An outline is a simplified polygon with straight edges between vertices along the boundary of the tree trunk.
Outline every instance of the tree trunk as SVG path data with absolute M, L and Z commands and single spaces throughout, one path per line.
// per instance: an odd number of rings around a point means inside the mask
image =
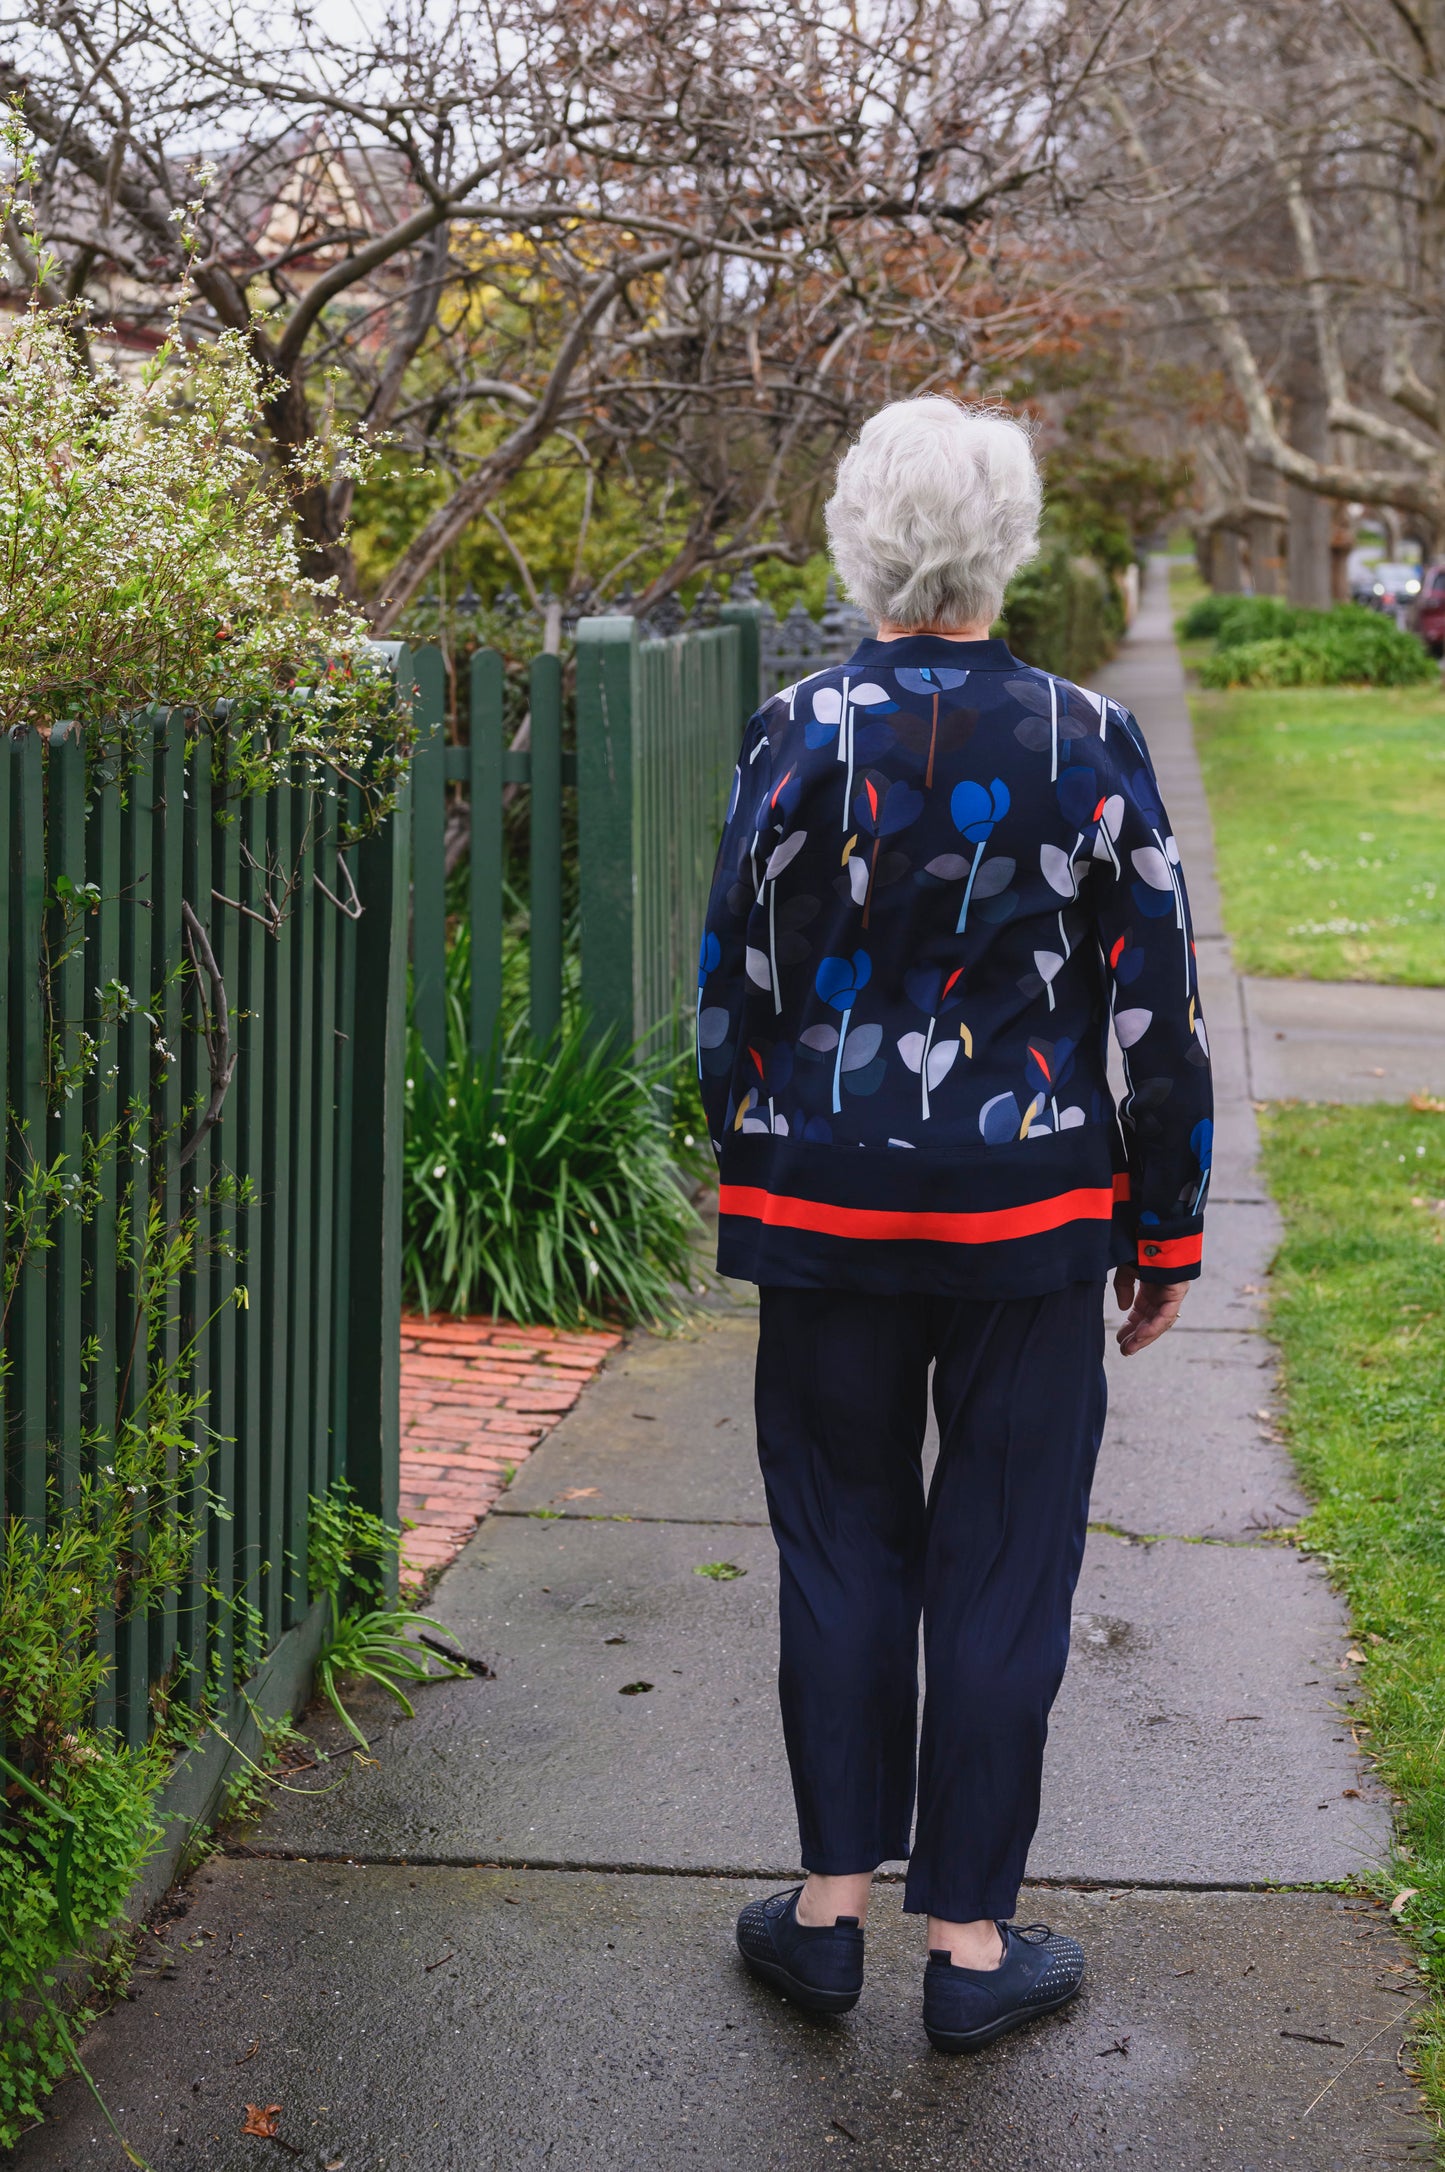
M 1332 600 L 1331 534 L 1333 512 L 1329 498 L 1290 482 L 1285 490 L 1288 515 L 1288 595 L 1294 604 L 1327 610 Z M 1300 350 L 1292 363 L 1289 380 L 1290 412 L 1289 441 L 1296 450 L 1325 464 L 1331 456 L 1327 398 L 1313 349 Z
M 1258 595 L 1280 596 L 1284 587 L 1284 557 L 1281 524 L 1261 515 L 1251 515 L 1248 524 L 1248 548 L 1253 592 Z M 1282 494 L 1281 480 L 1273 469 L 1258 461 L 1250 461 L 1247 472 L 1247 487 L 1249 498 L 1266 503 L 1279 501 Z
M 1221 524 L 1212 529 L 1209 574 L 1211 588 L 1218 593 L 1239 593 L 1243 586 L 1240 538 L 1236 529 Z

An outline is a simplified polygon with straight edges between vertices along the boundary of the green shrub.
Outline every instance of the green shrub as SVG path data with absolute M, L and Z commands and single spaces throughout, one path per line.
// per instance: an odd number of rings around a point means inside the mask
M 73 2064 L 66 2042 L 67 2020 L 78 2036 L 96 2009 L 85 2002 L 89 1974 L 60 1983 L 59 1966 L 115 1922 L 156 1835 L 153 1802 L 169 1763 L 170 1751 L 158 1742 L 136 1752 L 86 1730 L 66 1738 L 47 1778 L 51 1809 L 27 1799 L 24 1816 L 12 1808 L 0 1824 L 0 2149 L 13 2146 L 21 2132 L 39 2117 L 47 2095 Z M 79 1837 L 61 1865 L 68 1817 L 77 1823 Z
M 414 1036 L 410 1047 L 404 1204 L 404 1271 L 408 1292 L 424 1311 L 495 1312 L 522 1321 L 574 1325 L 608 1319 L 650 1320 L 676 1311 L 675 1284 L 688 1279 L 690 1244 L 700 1224 L 680 1184 L 670 1149 L 666 1086 L 674 1062 L 643 1064 L 605 1039 L 593 1039 L 579 1018 L 542 1049 L 515 1029 L 481 1062 L 470 1059 L 456 1030 L 445 1076 L 431 1072 Z
M 1016 575 L 1007 592 L 998 630 L 1021 660 L 1060 676 L 1082 681 L 1111 654 L 1125 628 L 1123 599 L 1115 582 L 1091 560 L 1073 554 L 1065 542 L 1046 543 L 1039 556 Z
M 1221 647 L 1200 666 L 1200 683 L 1209 688 L 1249 687 L 1262 688 L 1356 684 L 1399 686 L 1428 682 L 1439 670 L 1420 641 L 1381 614 L 1351 604 L 1328 612 L 1298 612 L 1296 631 L 1286 636 L 1249 640 Z

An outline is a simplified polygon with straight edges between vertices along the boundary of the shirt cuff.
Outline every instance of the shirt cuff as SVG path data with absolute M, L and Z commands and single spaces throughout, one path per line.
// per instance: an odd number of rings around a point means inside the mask
M 1203 1221 L 1181 1232 L 1176 1224 L 1166 1230 L 1156 1225 L 1143 1225 L 1136 1231 L 1137 1249 L 1136 1272 L 1139 1280 L 1165 1284 L 1198 1279 L 1202 1271 Z

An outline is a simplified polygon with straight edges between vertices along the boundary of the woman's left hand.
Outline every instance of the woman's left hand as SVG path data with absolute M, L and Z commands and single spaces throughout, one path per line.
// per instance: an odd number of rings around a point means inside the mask
M 1174 1325 L 1191 1285 L 1189 1281 L 1166 1284 L 1138 1280 L 1133 1266 L 1121 1265 L 1116 1271 L 1114 1281 L 1116 1301 L 1127 1316 L 1117 1333 L 1117 1343 L 1123 1355 L 1130 1356 L 1149 1347 Z

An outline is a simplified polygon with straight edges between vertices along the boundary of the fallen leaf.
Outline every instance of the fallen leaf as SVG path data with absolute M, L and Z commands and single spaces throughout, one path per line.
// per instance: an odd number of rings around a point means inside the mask
M 1410 1095 L 1409 1105 L 1416 1113 L 1426 1113 L 1445 1114 L 1445 1100 L 1425 1092 Z
M 620 1687 L 619 1694 L 631 1696 L 649 1692 L 653 1689 L 654 1685 L 646 1680 L 639 1680 Z
M 565 1489 L 553 1497 L 554 1502 L 561 1502 L 585 1498 L 594 1497 L 599 1493 L 599 1488 L 592 1486 Z
M 1366 1655 L 1353 1645 L 1346 1653 L 1346 1663 L 1361 1665 L 1366 1664 Z
M 259 2039 L 253 2041 L 246 2052 L 232 2064 L 239 2065 L 245 2063 L 255 2055 L 260 2047 Z
M 347 2162 L 346 2158 L 337 2158 L 330 2160 L 326 2160 L 324 2172 L 344 2172 Z
M 628 1641 L 624 1635 L 618 1634 L 604 1639 L 606 1645 L 618 1646 L 623 1645 Z
M 1390 1914 L 1397 1917 L 1401 1914 L 1409 1901 L 1418 1895 L 1419 1888 L 1407 1888 L 1400 1891 L 1391 1902 L 1389 1910 Z
M 743 1576 L 747 1573 L 745 1569 L 728 1561 L 716 1561 L 697 1566 L 694 1570 L 695 1574 L 720 1582 L 734 1580 Z
M 241 2134 L 252 2138 L 277 2139 L 282 2106 L 278 2103 L 262 2107 L 247 2102 Z
M 1126 2035 L 1117 2039 L 1111 2044 L 1096 2051 L 1096 2056 L 1107 2056 L 1115 2054 L 1127 2057 L 1131 2040 L 1130 2036 Z

